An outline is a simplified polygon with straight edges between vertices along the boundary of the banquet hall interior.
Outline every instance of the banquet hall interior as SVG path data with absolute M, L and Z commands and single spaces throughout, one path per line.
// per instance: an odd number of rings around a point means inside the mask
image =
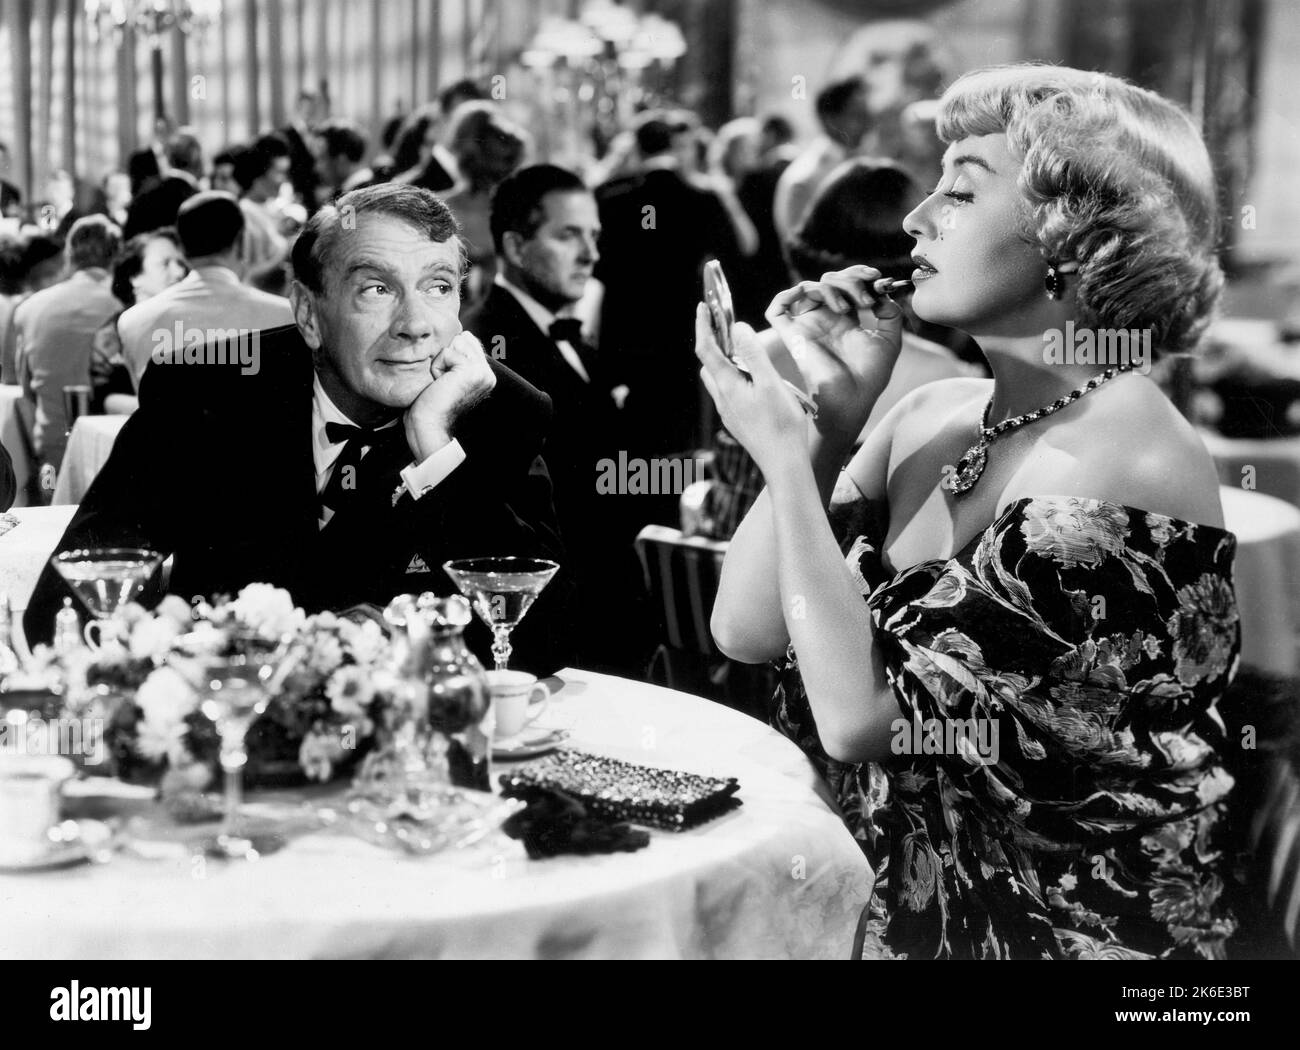
M 5 748 L 34 752 L 32 725 L 84 727 L 89 739 L 60 783 L 66 836 L 32 862 L 0 847 L 0 956 L 861 956 L 874 859 L 842 826 L 804 755 L 768 726 L 789 687 L 781 660 L 743 660 L 715 634 L 726 558 L 765 484 L 756 456 L 723 422 L 695 346 L 715 311 L 763 333 L 784 290 L 858 263 L 913 284 L 911 213 L 943 176 L 940 99 L 961 75 L 984 67 L 1037 61 L 1121 77 L 1179 105 L 1206 144 L 1217 190 L 1223 298 L 1193 352 L 1161 356 L 1150 375 L 1212 457 L 1233 564 L 1241 659 L 1219 708 L 1228 738 L 1252 741 L 1232 763 L 1231 849 L 1253 912 L 1236 920 L 1243 951 L 1293 958 L 1300 944 L 1300 199 L 1294 191 L 1300 148 L 1300 5 L 1286 0 L 227 0 L 5 0 L 0 6 L 0 610 L 0 843 L 19 834 Z M 918 318 L 901 291 L 906 327 L 899 364 L 854 447 L 897 403 L 933 381 L 985 381 L 993 354 L 968 333 Z M 664 773 L 697 803 L 649 802 L 562 822 L 544 785 Z M 512 784 L 511 792 L 400 828 L 367 809 L 413 766 L 460 789 Z M 329 878 L 303 883 L 316 839 L 336 843 L 337 868 L 392 892 L 349 912 Z M 56 869 L 70 907 L 121 891 L 94 919 L 45 922 L 26 866 Z M 393 851 L 443 865 L 440 884 L 464 890 L 459 910 L 427 899 L 390 869 Z M 239 859 L 253 856 L 265 875 L 252 910 L 278 932 L 264 943 L 237 914 Z M 635 887 L 611 868 L 581 883 L 582 853 L 624 853 L 646 865 Z M 404 389 L 415 366 L 433 372 L 389 414 L 355 392 Z M 352 802 L 325 807 L 313 793 L 354 776 Z M 187 886 L 171 876 L 198 856 L 209 874 Z M 357 349 L 353 366 L 329 356 L 340 337 Z M 154 894 L 154 921 L 130 920 L 145 894 Z M 400 720 L 422 681 L 416 728 Z M 115 797 L 89 797 L 107 777 L 123 786 Z M 310 423 L 317 489 L 306 490 Z M 404 358 L 431 338 L 434 362 Z

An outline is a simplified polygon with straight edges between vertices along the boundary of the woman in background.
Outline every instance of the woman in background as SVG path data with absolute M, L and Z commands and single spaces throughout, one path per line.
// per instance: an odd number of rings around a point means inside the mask
M 462 239 L 467 248 L 471 267 L 465 304 L 469 305 L 483 298 L 495 272 L 495 252 L 490 227 L 491 196 L 497 185 L 524 163 L 529 147 L 529 137 L 526 131 L 504 117 L 495 104 L 487 101 L 465 102 L 457 108 L 448 134 L 449 148 L 456 161 L 461 182 L 443 198 L 462 226 Z
M 126 243 L 114 264 L 111 290 L 125 309 L 154 296 L 184 278 L 189 272 L 174 229 L 165 227 L 135 237 Z M 130 414 L 138 405 L 129 372 L 122 356 L 122 346 L 117 328 L 120 311 L 97 330 L 93 338 L 91 360 L 92 412 L 102 414 Z
M 776 297 L 768 313 L 821 409 L 810 423 L 746 325 L 736 331 L 749 382 L 719 353 L 701 307 L 696 346 L 724 423 L 757 461 L 768 486 L 737 532 L 727 555 L 711 626 L 722 652 L 743 662 L 782 661 L 774 724 L 803 747 L 823 772 L 880 876 L 859 933 L 866 955 L 914 958 L 1220 958 L 1236 924 L 1222 904 L 1225 862 L 1217 832 L 1231 781 L 1218 756 L 1227 743 L 1216 706 L 1236 670 L 1240 634 L 1232 581 L 1235 538 L 1224 530 L 1215 468 L 1193 428 L 1134 364 L 1063 363 L 1044 349 L 1067 328 L 1145 331 L 1159 353 L 1194 349 L 1221 295 L 1215 187 L 1209 157 L 1191 119 L 1165 99 L 1114 77 L 1049 66 L 1014 66 L 967 73 L 941 99 L 939 130 L 947 146 L 940 184 L 903 222 L 914 243 L 916 315 L 967 331 L 986 347 L 993 379 L 947 379 L 908 393 L 852 451 L 900 356 L 903 313 L 879 288 L 879 269 L 855 265 Z

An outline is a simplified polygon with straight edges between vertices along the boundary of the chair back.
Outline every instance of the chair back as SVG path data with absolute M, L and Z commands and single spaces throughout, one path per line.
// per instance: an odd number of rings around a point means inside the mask
M 661 642 L 674 649 L 712 658 L 722 657 L 711 636 L 709 624 L 713 602 L 717 592 L 722 564 L 728 543 L 696 537 L 685 538 L 679 530 L 650 524 L 642 529 L 635 542 L 652 608 L 661 614 L 665 632 Z

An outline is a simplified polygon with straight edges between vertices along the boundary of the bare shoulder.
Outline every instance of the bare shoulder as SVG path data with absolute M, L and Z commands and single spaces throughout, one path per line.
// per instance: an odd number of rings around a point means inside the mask
M 992 389 L 992 381 L 987 379 L 959 377 L 942 379 L 922 385 L 906 393 L 872 427 L 848 468 L 850 478 L 862 493 L 873 499 L 884 498 L 892 462 L 899 455 L 909 454 L 911 450 L 930 444 L 945 424 L 958 414 L 969 414 L 974 425 Z
M 1223 518 L 1216 467 L 1196 431 L 1153 382 L 1138 374 L 1107 384 L 1079 403 L 1082 411 L 1048 433 L 1042 441 L 1051 448 L 1049 454 L 1032 457 L 1014 481 L 1014 497 L 1039 494 L 1072 495 L 1101 499 L 1201 524 L 1223 527 Z

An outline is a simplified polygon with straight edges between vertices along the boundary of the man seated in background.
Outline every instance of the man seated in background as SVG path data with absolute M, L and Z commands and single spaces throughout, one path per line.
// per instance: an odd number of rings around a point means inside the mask
M 603 361 L 587 342 L 573 309 L 583 296 L 598 258 L 599 219 L 594 196 L 577 175 L 560 167 L 544 164 L 523 168 L 501 182 L 492 198 L 490 225 L 499 270 L 487 298 L 465 316 L 465 327 L 476 335 L 488 352 L 551 397 L 554 407 L 554 423 L 546 454 L 555 490 L 555 507 L 570 558 L 565 566 L 579 591 L 579 615 L 573 627 L 583 667 L 638 673 L 645 667 L 637 645 L 644 636 L 631 621 L 633 596 L 641 590 L 633 543 L 637 531 L 627 512 L 628 495 L 598 492 L 601 460 L 617 461 L 622 446 L 619 411 Z
M 287 271 L 285 267 L 290 244 L 280 231 L 281 216 L 277 209 L 282 187 L 287 183 L 290 172 L 290 154 L 288 144 L 276 133 L 259 137 L 250 147 L 236 154 L 232 175 L 239 188 L 239 202 L 245 221 L 246 267 L 245 281 L 262 290 L 280 294 L 287 290 Z
M 314 215 L 294 247 L 293 325 L 262 334 L 260 368 L 251 374 L 235 363 L 158 363 L 147 369 L 139 402 L 58 547 L 143 546 L 174 558 L 169 589 L 185 597 L 233 592 L 258 580 L 285 588 L 307 610 L 345 609 L 359 603 L 385 604 L 397 594 L 455 590 L 441 565 L 450 558 L 490 555 L 545 556 L 563 562 L 541 449 L 549 427 L 550 400 L 486 355 L 459 323 L 459 282 L 465 259 L 455 220 L 440 199 L 421 189 L 387 185 L 357 191 Z M 514 635 L 520 666 L 547 673 L 566 663 L 558 613 L 565 589 L 552 584 Z M 24 623 L 29 640 L 47 640 L 67 586 L 48 568 L 38 584 Z M 483 657 L 491 640 L 478 624 L 466 635 Z
M 188 131 L 179 131 L 167 141 L 165 157 L 168 168 L 153 185 L 139 193 L 130 203 L 123 235 L 127 241 L 138 234 L 175 225 L 180 206 L 200 189 L 199 181 L 205 173 L 202 147 L 198 139 Z
M 0 293 L 0 384 L 19 385 L 16 358 L 16 331 L 13 324 L 13 316 L 18 304 L 33 293 L 49 287 L 59 281 L 64 265 L 64 242 L 50 234 L 37 234 L 9 237 L 0 265 L 5 274 L 0 280 L 5 290 Z
M 70 277 L 30 296 L 15 308 L 13 319 L 16 369 L 27 398 L 36 404 L 36 417 L 33 437 L 36 455 L 40 463 L 60 467 L 65 449 L 69 422 L 64 400 L 65 386 L 85 386 L 89 397 L 92 340 L 96 331 L 122 307 L 111 291 L 109 269 L 121 245 L 120 229 L 103 215 L 83 217 L 71 226 L 66 251 Z
M 123 358 L 138 391 L 142 375 L 153 356 L 181 350 L 193 331 L 250 332 L 292 323 L 292 312 L 288 299 L 254 289 L 241 282 L 247 270 L 244 217 L 237 201 L 228 194 L 210 190 L 185 201 L 177 218 L 176 231 L 191 269 L 188 276 L 155 296 L 126 310 L 118 320 Z
M 322 125 L 315 132 L 316 170 L 321 185 L 331 201 L 353 190 L 376 184 L 377 180 L 374 171 L 364 163 L 369 144 L 365 134 L 354 124 L 348 121 L 336 120 Z

